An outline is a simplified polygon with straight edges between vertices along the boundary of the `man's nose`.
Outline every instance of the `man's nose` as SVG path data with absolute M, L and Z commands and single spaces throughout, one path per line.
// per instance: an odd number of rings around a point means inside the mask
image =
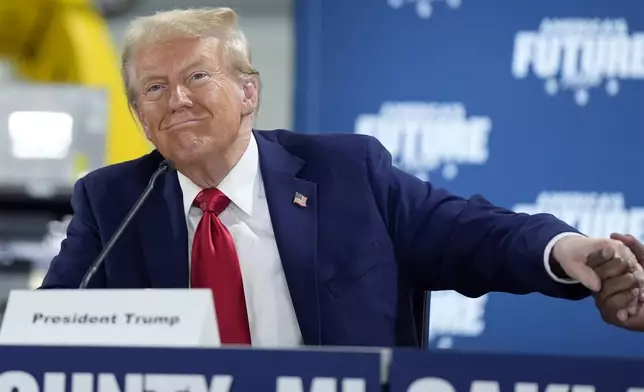
M 190 93 L 188 89 L 181 85 L 178 85 L 171 89 L 171 94 L 169 104 L 169 108 L 173 111 L 177 111 L 186 108 L 192 107 L 192 102 L 190 98 Z

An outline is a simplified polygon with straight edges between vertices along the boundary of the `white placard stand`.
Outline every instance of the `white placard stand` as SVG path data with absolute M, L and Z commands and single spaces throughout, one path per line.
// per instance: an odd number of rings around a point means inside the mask
M 0 344 L 27 345 L 126 346 L 201 347 L 220 347 L 220 342 L 211 290 L 204 289 L 165 289 L 101 290 L 90 289 L 86 290 L 43 290 L 29 291 L 17 290 L 11 291 L 0 331 Z

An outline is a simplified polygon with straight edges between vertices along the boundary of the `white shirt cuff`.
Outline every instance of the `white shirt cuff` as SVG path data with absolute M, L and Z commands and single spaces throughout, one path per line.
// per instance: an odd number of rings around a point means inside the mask
M 572 232 L 565 232 L 557 235 L 550 240 L 546 246 L 544 253 L 544 264 L 546 271 L 550 277 L 554 280 L 559 283 L 566 284 L 578 284 L 579 282 L 573 279 L 563 279 L 555 275 L 552 271 L 550 265 L 550 257 L 552 250 L 557 242 L 561 239 L 568 236 L 584 236 L 578 233 Z

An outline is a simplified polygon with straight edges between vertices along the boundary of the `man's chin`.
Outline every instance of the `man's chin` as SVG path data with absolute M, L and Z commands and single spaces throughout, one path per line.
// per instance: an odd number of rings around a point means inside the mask
M 197 143 L 192 143 L 190 144 L 186 144 L 179 146 L 175 146 L 171 154 L 172 156 L 170 159 L 177 165 L 190 165 L 196 163 L 205 159 L 205 157 L 212 153 L 212 149 L 207 146 L 203 144 Z

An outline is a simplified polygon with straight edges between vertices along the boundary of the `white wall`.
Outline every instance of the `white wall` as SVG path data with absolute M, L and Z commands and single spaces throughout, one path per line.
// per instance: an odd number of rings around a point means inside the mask
M 123 31 L 129 19 L 136 15 L 150 14 L 158 10 L 175 8 L 178 4 L 182 8 L 201 6 L 228 6 L 235 9 L 240 15 L 240 24 L 250 40 L 254 66 L 260 71 L 263 83 L 262 100 L 257 125 L 259 129 L 291 128 L 293 119 L 294 68 L 293 63 L 294 45 L 291 9 L 293 0 L 229 0 L 228 2 L 213 0 L 143 0 L 132 13 L 109 21 L 110 27 L 118 45 L 122 43 Z

